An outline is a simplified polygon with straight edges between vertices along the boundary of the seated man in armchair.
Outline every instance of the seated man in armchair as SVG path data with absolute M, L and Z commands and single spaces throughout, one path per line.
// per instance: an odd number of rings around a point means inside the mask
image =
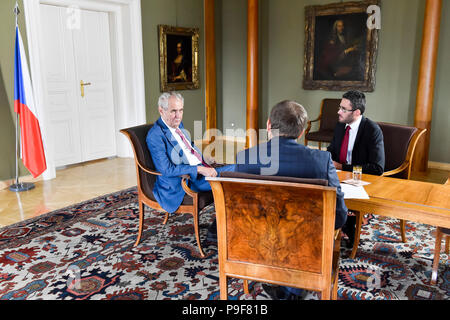
M 234 165 L 225 166 L 214 168 L 205 162 L 200 152 L 190 139 L 189 135 L 185 129 L 182 122 L 184 107 L 184 99 L 179 93 L 171 92 L 161 94 L 158 103 L 158 108 L 160 117 L 149 131 L 146 140 L 147 144 L 157 171 L 161 173 L 157 178 L 153 191 L 155 197 L 157 201 L 163 209 L 170 213 L 175 212 L 182 203 L 185 193 L 181 185 L 181 176 L 186 175 L 190 177 L 188 184 L 193 191 L 199 192 L 210 191 L 211 187 L 204 177 L 214 177 L 223 171 L 234 171 Z M 212 235 L 216 234 L 216 227 L 214 222 L 208 230 Z M 208 237 L 212 237 L 209 233 Z
M 293 101 L 284 101 L 277 104 L 271 111 L 267 124 L 267 129 L 269 141 L 252 148 L 240 152 L 237 156 L 236 172 L 265 175 L 269 175 L 328 180 L 330 186 L 337 188 L 336 216 L 335 229 L 342 228 L 347 218 L 348 210 L 344 202 L 344 195 L 341 189 L 339 180 L 329 152 L 311 149 L 303 145 L 298 144 L 296 140 L 302 136 L 307 122 L 307 113 L 301 105 Z M 274 299 L 296 299 L 301 298 L 304 292 L 300 288 L 276 287 L 263 284 L 264 290 Z

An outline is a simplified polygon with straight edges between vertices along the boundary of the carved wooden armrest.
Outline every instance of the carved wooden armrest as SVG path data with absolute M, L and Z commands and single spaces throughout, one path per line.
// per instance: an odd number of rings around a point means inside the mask
M 161 176 L 162 174 L 156 171 L 149 169 L 138 161 L 137 159 L 136 162 L 140 169 L 141 169 L 147 173 L 154 175 L 156 175 Z
M 182 175 L 181 177 L 182 179 L 181 184 L 183 189 L 187 194 L 193 198 L 197 197 L 198 195 L 198 193 L 194 191 L 190 188 L 188 187 L 187 182 L 190 178 L 190 176 L 188 175 Z
M 405 161 L 401 166 L 393 170 L 388 171 L 383 173 L 382 177 L 383 176 L 391 176 L 401 172 L 408 168 L 409 164 L 410 165 L 409 161 Z
M 307 129 L 305 131 L 305 135 L 309 133 L 311 129 L 313 121 L 314 122 L 318 122 L 320 120 L 320 116 L 318 119 L 313 120 L 309 120 L 308 123 Z

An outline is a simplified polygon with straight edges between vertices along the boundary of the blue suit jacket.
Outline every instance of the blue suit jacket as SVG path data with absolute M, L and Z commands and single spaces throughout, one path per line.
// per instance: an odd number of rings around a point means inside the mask
M 325 179 L 329 181 L 329 186 L 337 188 L 336 216 L 335 227 L 337 229 L 343 226 L 346 221 L 348 210 L 344 201 L 344 195 L 341 189 L 339 180 L 329 152 L 310 149 L 297 143 L 296 140 L 280 137 L 275 137 L 268 142 L 240 152 L 237 157 L 236 171 L 253 174 L 319 179 Z
M 170 213 L 176 211 L 181 204 L 183 200 L 185 193 L 181 186 L 181 175 L 189 175 L 192 181 L 197 180 L 197 166 L 191 166 L 188 161 L 177 141 L 173 136 L 169 129 L 164 123 L 160 117 L 149 131 L 146 138 L 147 145 L 151 154 L 153 162 L 157 171 L 163 175 L 157 177 L 153 192 L 156 199 L 163 209 Z M 189 140 L 189 136 L 182 123 L 178 126 L 184 133 Z M 201 153 L 191 141 L 192 147 L 196 149 L 201 155 Z

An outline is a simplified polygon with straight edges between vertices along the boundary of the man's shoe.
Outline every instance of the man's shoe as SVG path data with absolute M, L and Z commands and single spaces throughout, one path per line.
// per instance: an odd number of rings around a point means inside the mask
M 307 291 L 302 289 L 295 289 L 295 293 L 291 292 L 286 288 L 283 289 L 288 293 L 288 296 L 286 300 L 296 300 L 294 301 L 300 300 L 304 300 L 307 294 Z
M 355 234 L 356 228 L 356 217 L 354 216 L 348 216 L 345 224 L 342 228 L 342 231 L 347 235 L 348 239 L 345 243 L 345 246 L 348 248 L 352 248 L 354 243 Z
M 217 234 L 212 234 L 212 233 L 208 231 L 206 239 L 209 242 L 216 242 L 216 244 L 218 240 L 217 239 Z
M 263 283 L 262 286 L 263 289 L 268 296 L 273 300 L 287 300 L 290 294 L 286 292 L 283 288 L 279 286 L 275 286 Z
M 208 228 L 208 233 L 210 233 L 214 235 L 217 235 L 217 230 L 216 219 L 214 219 L 214 220 L 210 225 Z
M 212 242 L 217 242 L 217 231 L 216 220 L 214 220 L 212 224 L 208 227 L 207 237 L 207 241 Z

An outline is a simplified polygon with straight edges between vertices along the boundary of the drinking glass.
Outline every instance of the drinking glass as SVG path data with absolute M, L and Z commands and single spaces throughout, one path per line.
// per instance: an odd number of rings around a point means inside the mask
M 362 178 L 362 166 L 356 165 L 357 166 L 353 166 L 353 172 L 352 177 L 355 182 L 360 182 Z

